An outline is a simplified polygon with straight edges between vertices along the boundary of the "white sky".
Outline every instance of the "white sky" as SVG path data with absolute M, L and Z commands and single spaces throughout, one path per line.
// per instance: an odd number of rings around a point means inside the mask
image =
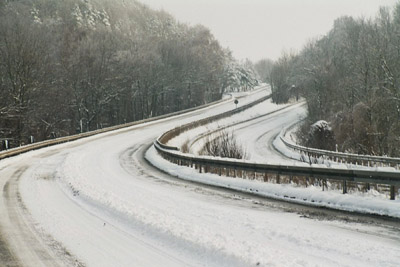
M 222 45 L 230 48 L 237 59 L 249 58 L 252 62 L 264 58 L 277 59 L 283 51 L 288 51 L 292 50 L 299 51 L 308 40 L 326 34 L 331 28 L 335 19 L 343 15 L 350 15 L 354 17 L 374 17 L 377 13 L 380 6 L 387 6 L 392 7 L 396 4 L 397 0 L 138 0 L 156 9 L 163 9 L 173 15 L 180 21 L 194 25 L 199 23 L 209 28 Z

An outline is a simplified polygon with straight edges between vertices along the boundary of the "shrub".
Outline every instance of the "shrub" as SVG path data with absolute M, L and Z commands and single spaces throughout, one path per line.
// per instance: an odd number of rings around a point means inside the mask
M 229 133 L 225 131 L 221 131 L 215 136 L 209 136 L 207 141 L 202 150 L 201 154 L 227 158 L 245 159 L 249 158 L 246 152 L 243 148 L 237 141 L 235 136 L 233 132 Z
M 320 120 L 311 125 L 310 130 L 308 135 L 307 146 L 319 149 L 330 150 L 335 150 L 335 139 L 334 134 L 331 127 L 330 127 L 329 123 L 323 120 Z

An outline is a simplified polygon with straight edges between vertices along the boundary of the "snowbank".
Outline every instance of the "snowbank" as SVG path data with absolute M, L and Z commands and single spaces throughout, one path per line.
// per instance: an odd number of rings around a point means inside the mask
M 302 188 L 289 184 L 276 184 L 266 183 L 255 180 L 247 180 L 238 178 L 222 177 L 214 174 L 204 173 L 199 173 L 194 169 L 188 167 L 175 165 L 164 159 L 158 154 L 153 146 L 146 152 L 146 158 L 155 166 L 167 172 L 172 175 L 182 179 L 201 183 L 214 186 L 232 189 L 243 192 L 251 193 L 262 196 L 310 205 L 330 208 L 348 211 L 389 216 L 393 217 L 400 218 L 400 200 L 389 201 L 387 196 L 371 191 L 368 193 L 357 193 L 344 195 L 339 191 L 323 191 L 319 188 L 313 186 L 306 188 Z

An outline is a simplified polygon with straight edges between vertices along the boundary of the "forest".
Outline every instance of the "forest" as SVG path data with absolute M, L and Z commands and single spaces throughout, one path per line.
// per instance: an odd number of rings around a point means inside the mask
M 298 97 L 305 97 L 308 109 L 308 116 L 299 132 L 299 140 L 302 144 L 319 148 L 337 149 L 342 152 L 400 157 L 400 3 L 392 8 L 382 7 L 374 18 L 355 18 L 347 16 L 339 18 L 335 21 L 332 29 L 325 35 L 308 42 L 299 53 L 285 53 L 275 62 L 265 60 L 257 63 L 256 68 L 263 73 L 262 78 L 271 83 L 274 102 L 282 103 Z M 329 140 L 313 140 L 310 127 L 318 121 L 325 121 L 329 124 L 325 129 L 331 131 Z
M 247 90 L 258 83 L 251 65 L 236 61 L 229 50 L 222 47 L 206 27 L 199 25 L 191 26 L 177 21 L 166 12 L 153 10 L 136 1 L 110 0 L 66 0 L 62 1 L 46 0 L 6 0 L 0 2 L 0 141 L 8 140 L 10 148 L 28 143 L 79 133 L 156 116 L 197 106 L 221 99 L 223 93 L 229 91 Z

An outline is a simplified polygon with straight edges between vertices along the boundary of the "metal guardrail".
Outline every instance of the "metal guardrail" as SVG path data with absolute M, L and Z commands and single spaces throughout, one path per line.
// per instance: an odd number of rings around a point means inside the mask
M 196 107 L 163 115 L 137 121 L 119 125 L 109 127 L 97 130 L 69 136 L 62 137 L 54 139 L 42 141 L 37 143 L 26 145 L 19 147 L 13 148 L 6 150 L 0 151 L 0 160 L 6 158 L 18 155 L 23 153 L 42 148 L 59 144 L 77 140 L 83 138 L 96 135 L 102 133 L 104 133 L 125 128 L 165 118 L 178 115 L 197 110 L 226 101 L 229 101 L 229 99 L 221 99 L 221 100 L 210 103 Z
M 159 145 L 167 149 L 179 150 L 179 148 L 166 145 L 168 141 L 184 132 L 194 128 L 199 127 L 214 121 L 224 118 L 243 111 L 270 98 L 271 98 L 271 94 L 261 98 L 257 100 L 242 106 L 233 110 L 228 111 L 220 114 L 203 119 L 183 125 L 170 130 L 162 134 L 157 140 L 160 140 Z
M 379 156 L 363 155 L 347 153 L 316 149 L 294 144 L 285 138 L 286 130 L 285 130 L 280 134 L 280 138 L 283 143 L 287 147 L 305 154 L 311 157 L 318 158 L 322 157 L 325 159 L 334 161 L 340 163 L 342 162 L 347 163 L 351 163 L 356 165 L 367 166 L 371 167 L 380 165 L 383 167 L 392 167 L 398 170 L 400 169 L 400 158 L 384 157 Z
M 322 180 L 322 190 L 325 190 L 327 180 L 340 181 L 342 189 L 344 194 L 348 192 L 348 182 L 359 183 L 364 183 L 367 190 L 370 190 L 370 183 L 390 186 L 390 199 L 395 201 L 396 195 L 396 187 L 400 187 L 400 172 L 347 169 L 342 169 L 326 168 L 310 166 L 294 166 L 284 165 L 262 164 L 241 161 L 234 159 L 210 158 L 212 157 L 196 156 L 180 152 L 177 147 L 167 146 L 166 144 L 172 137 L 176 136 L 189 129 L 205 124 L 223 117 L 222 115 L 226 116 L 233 115 L 231 111 L 197 122 L 191 123 L 178 127 L 166 132 L 157 139 L 154 144 L 157 151 L 166 159 L 176 164 L 195 168 L 202 172 L 215 172 L 222 176 L 222 173 L 229 174 L 234 173 L 233 176 L 237 177 L 238 172 L 251 173 L 255 178 L 258 174 L 264 177 L 263 181 L 267 182 L 269 173 L 276 176 L 275 181 L 280 184 L 281 176 L 289 176 L 289 180 L 293 182 L 293 177 L 304 177 L 307 181 L 317 179 Z
M 154 144 L 157 151 L 166 159 L 177 164 L 196 168 L 201 172 L 209 172 L 213 167 L 218 174 L 235 172 L 235 178 L 238 171 L 245 172 L 249 172 L 256 177 L 258 173 L 267 177 L 269 173 L 277 175 L 276 181 L 278 184 L 281 176 L 289 176 L 304 177 L 307 179 L 323 179 L 341 181 L 342 185 L 343 193 L 347 193 L 348 182 L 365 183 L 368 189 L 370 183 L 377 184 L 384 184 L 390 186 L 390 199 L 394 200 L 396 195 L 395 191 L 396 187 L 400 186 L 400 172 L 386 172 L 363 170 L 335 169 L 329 168 L 296 166 L 265 164 L 252 163 L 231 159 L 213 158 L 182 153 L 176 150 L 172 150 L 164 148 L 160 141 L 156 140 Z
M 47 140 L 23 146 L 0 151 L 0 160 L 34 150 L 46 147 L 68 142 L 77 140 L 83 138 L 93 136 L 99 134 L 130 127 L 144 123 L 150 122 L 161 119 L 167 118 L 173 116 L 179 115 L 197 110 L 221 103 L 225 101 L 230 101 L 232 96 L 228 99 L 223 99 L 206 104 L 184 110 L 171 113 L 150 118 L 133 122 L 109 127 L 97 130 L 74 135 L 57 138 L 55 139 Z M 255 91 L 262 90 L 264 87 L 258 89 Z M 168 148 L 171 149 L 171 147 Z

